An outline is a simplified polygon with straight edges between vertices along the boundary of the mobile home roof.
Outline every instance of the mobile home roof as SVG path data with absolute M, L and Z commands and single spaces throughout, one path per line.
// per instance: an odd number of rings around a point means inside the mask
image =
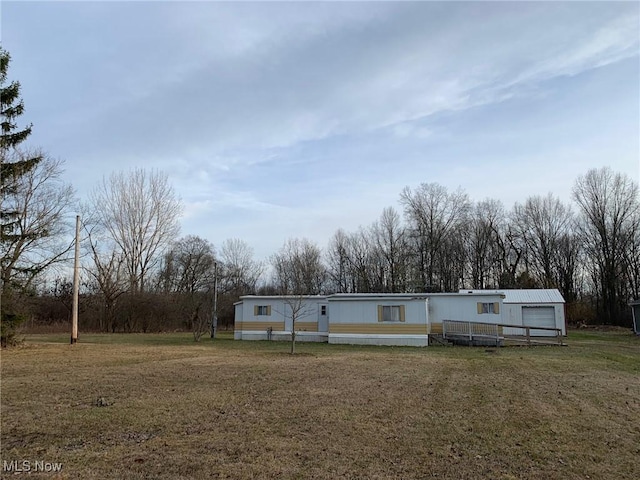
M 358 293 L 334 294 L 327 296 L 328 300 L 360 300 L 383 299 L 406 299 L 410 300 L 417 299 L 424 299 L 432 297 L 443 297 L 447 296 L 452 297 L 457 297 L 461 296 L 461 293 L 469 293 L 466 291 L 458 293 L 457 292 L 435 293 Z M 502 292 L 490 291 L 478 291 L 473 293 L 474 295 L 481 296 L 490 296 L 503 295 Z
M 505 294 L 504 303 L 521 303 L 538 304 L 561 303 L 565 303 L 564 299 L 557 289 L 508 289 L 504 290 L 496 290 L 492 291 L 484 290 L 460 290 L 460 293 L 476 294 L 482 292 L 488 292 Z

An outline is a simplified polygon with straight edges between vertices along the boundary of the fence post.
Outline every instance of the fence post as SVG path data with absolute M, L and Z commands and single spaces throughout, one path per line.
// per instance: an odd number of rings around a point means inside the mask
M 531 343 L 530 334 L 530 327 L 527 326 L 526 329 L 526 334 L 527 344 L 529 347 Z

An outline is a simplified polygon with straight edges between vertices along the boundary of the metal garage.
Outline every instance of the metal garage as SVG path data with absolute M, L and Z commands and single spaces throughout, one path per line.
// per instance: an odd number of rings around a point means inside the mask
M 551 328 L 556 328 L 555 308 L 546 306 L 522 306 L 522 322 L 524 326 Z
M 566 334 L 565 323 L 564 300 L 558 289 L 523 289 L 521 290 L 505 290 L 504 311 L 503 319 L 505 323 L 532 327 L 553 328 L 561 329 L 564 336 Z M 556 335 L 554 331 L 537 330 L 531 332 L 531 336 L 551 336 Z
M 507 289 L 495 291 L 504 295 L 503 308 L 501 315 L 501 322 L 508 325 L 561 329 L 562 335 L 566 335 L 564 300 L 558 289 L 523 289 L 511 290 Z M 556 336 L 556 331 L 537 330 L 530 333 L 534 336 Z M 483 291 L 469 290 L 468 293 L 477 293 Z M 514 329 L 510 334 L 519 334 Z M 466 291 L 461 289 L 460 294 Z

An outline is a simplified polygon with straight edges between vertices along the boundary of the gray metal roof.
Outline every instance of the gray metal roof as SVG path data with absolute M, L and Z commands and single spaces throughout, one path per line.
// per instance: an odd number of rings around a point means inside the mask
M 505 298 L 503 303 L 565 303 L 565 301 L 558 289 L 520 289 L 518 290 L 504 290 Z
M 238 298 L 241 300 L 252 300 L 250 299 L 259 300 L 264 300 L 271 299 L 275 300 L 282 299 L 296 299 L 301 298 L 305 300 L 326 300 L 328 296 L 320 295 L 300 295 L 302 296 L 294 295 L 243 295 Z
M 396 299 L 423 299 L 431 297 L 435 297 L 469 295 L 480 295 L 484 296 L 495 295 L 504 295 L 503 303 L 519 303 L 536 304 L 565 303 L 563 297 L 557 289 L 525 289 L 503 290 L 472 290 L 462 289 L 457 293 L 450 292 L 444 293 L 376 293 L 334 294 L 326 296 L 302 296 L 306 300 L 326 301 L 337 300 Z M 300 298 L 295 296 L 262 295 L 246 295 L 240 297 L 240 300 L 276 300 L 281 299 Z
M 386 299 L 390 300 L 394 299 L 413 300 L 422 300 L 433 297 L 456 297 L 461 295 L 461 293 L 469 293 L 466 291 L 462 291 L 460 292 L 418 293 L 348 293 L 332 294 L 327 297 L 329 301 L 344 300 L 359 300 Z M 474 295 L 483 296 L 492 296 L 501 295 L 501 292 L 491 291 L 484 291 L 481 290 L 473 292 Z
M 515 303 L 538 304 L 561 303 L 565 303 L 564 299 L 558 289 L 514 289 L 512 290 L 506 289 L 504 290 L 459 290 L 460 293 L 474 293 L 486 292 L 501 293 L 505 295 L 503 303 Z

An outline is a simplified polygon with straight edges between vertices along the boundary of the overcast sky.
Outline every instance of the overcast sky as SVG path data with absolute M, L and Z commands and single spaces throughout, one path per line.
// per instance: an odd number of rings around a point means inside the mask
M 226 3 L 216 2 L 1 2 L 1 45 L 13 55 L 8 78 L 20 81 L 26 109 L 23 122 L 35 125 L 29 142 L 64 160 L 67 176 L 82 200 L 105 175 L 137 166 L 165 171 L 185 205 L 181 234 L 196 234 L 219 246 L 226 237 L 245 239 L 262 259 L 279 248 L 288 237 L 308 237 L 323 247 L 338 227 L 351 231 L 375 221 L 387 205 L 397 207 L 401 188 L 434 181 L 454 190 L 460 186 L 476 201 L 489 197 L 502 200 L 508 208 L 532 195 L 552 192 L 568 202 L 575 177 L 605 164 L 638 180 L 640 173 L 640 4 L 636 2 L 535 2 L 348 2 Z

